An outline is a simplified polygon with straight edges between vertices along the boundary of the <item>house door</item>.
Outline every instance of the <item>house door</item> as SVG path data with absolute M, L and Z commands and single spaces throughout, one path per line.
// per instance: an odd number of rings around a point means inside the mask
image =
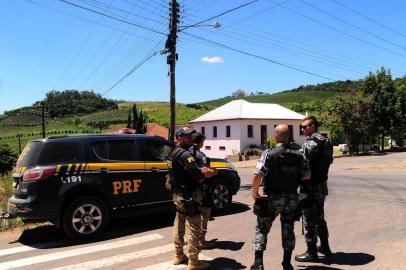
M 267 125 L 261 125 L 261 145 L 264 145 L 266 143 L 267 139 Z

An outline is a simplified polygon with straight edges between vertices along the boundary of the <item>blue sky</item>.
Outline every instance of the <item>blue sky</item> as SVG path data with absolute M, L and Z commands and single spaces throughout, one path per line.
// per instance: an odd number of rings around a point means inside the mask
M 177 102 L 190 103 L 225 97 L 240 88 L 246 91 L 278 92 L 302 85 L 326 82 L 333 80 L 359 79 L 382 66 L 390 68 L 394 77 L 405 76 L 406 65 L 406 2 L 401 0 L 376 1 L 358 0 L 261 0 L 213 20 L 220 22 L 221 28 L 200 27 L 188 28 L 185 32 L 220 43 L 251 55 L 244 54 L 209 43 L 181 32 L 178 41 L 179 60 L 177 64 Z M 0 13 L 0 112 L 28 105 L 45 97 L 46 92 L 53 90 L 61 91 L 66 89 L 93 90 L 108 98 L 132 101 L 169 101 L 169 81 L 166 57 L 158 54 L 144 63 L 130 76 L 112 89 L 108 90 L 133 68 L 155 52 L 163 49 L 167 30 L 168 0 L 65 0 L 69 2 L 157 31 L 152 32 L 55 0 L 17 0 L 2 2 Z M 251 0 L 180 0 L 183 26 L 193 24 L 248 2 Z M 263 60 L 264 58 L 315 74 L 315 76 Z M 254 58 L 253 54 L 262 58 Z

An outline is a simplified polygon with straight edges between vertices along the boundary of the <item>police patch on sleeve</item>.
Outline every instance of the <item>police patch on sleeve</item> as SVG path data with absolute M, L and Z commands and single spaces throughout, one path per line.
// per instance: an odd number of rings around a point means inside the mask
M 187 160 L 190 164 L 191 163 L 195 161 L 195 158 L 192 156 L 191 156 L 187 158 Z

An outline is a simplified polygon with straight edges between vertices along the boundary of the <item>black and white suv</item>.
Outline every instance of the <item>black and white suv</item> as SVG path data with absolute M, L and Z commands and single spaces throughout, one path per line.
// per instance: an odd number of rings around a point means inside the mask
M 8 211 L 11 216 L 19 216 L 27 220 L 47 220 L 63 228 L 70 237 L 78 239 L 85 239 L 99 235 L 107 228 L 110 218 L 137 215 L 162 211 L 172 209 L 171 193 L 167 188 L 167 177 L 168 169 L 166 160 L 175 145 L 160 137 L 130 134 L 104 134 L 58 137 L 30 141 L 20 155 L 13 173 L 13 195 L 8 202 Z M 215 211 L 223 210 L 232 202 L 232 195 L 236 194 L 240 186 L 240 178 L 231 163 L 223 159 L 211 159 L 210 167 L 218 169 L 216 177 L 210 181 L 210 190 L 212 198 L 212 204 Z

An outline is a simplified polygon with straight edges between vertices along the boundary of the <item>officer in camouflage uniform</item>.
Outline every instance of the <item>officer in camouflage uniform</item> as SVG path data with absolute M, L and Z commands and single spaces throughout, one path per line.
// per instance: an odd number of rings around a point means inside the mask
M 188 259 L 183 250 L 185 235 L 189 250 L 189 255 L 188 270 L 195 270 L 206 269 L 210 267 L 209 263 L 202 262 L 198 260 L 198 255 L 200 251 L 199 243 L 201 224 L 201 216 L 199 210 L 202 198 L 201 192 L 199 188 L 205 177 L 209 177 L 213 176 L 215 172 L 207 167 L 201 168 L 196 164 L 194 156 L 189 150 L 192 140 L 192 134 L 196 131 L 186 128 L 176 130 L 177 148 L 170 154 L 169 171 L 169 175 L 172 182 L 171 186 L 174 193 L 173 199 L 176 209 L 176 216 L 174 222 L 174 229 L 173 233 L 174 237 L 175 252 L 173 262 L 176 265 L 183 263 Z
M 307 246 L 307 250 L 302 254 L 295 256 L 295 260 L 301 262 L 317 262 L 319 259 L 317 252 L 318 251 L 326 256 L 332 255 L 328 239 L 329 235 L 326 221 L 324 217 L 324 204 L 326 196 L 328 193 L 327 183 L 329 167 L 333 160 L 333 147 L 329 139 L 322 136 L 318 131 L 318 123 L 315 117 L 312 116 L 304 118 L 302 125 L 303 132 L 307 137 L 303 147 L 303 151 L 306 157 L 310 162 L 311 172 L 312 172 L 310 180 L 301 184 L 300 192 L 308 196 L 303 200 L 302 205 L 305 229 L 305 237 Z M 317 235 L 320 239 L 321 246 L 317 247 Z
M 199 243 L 201 249 L 211 249 L 215 247 L 215 242 L 206 241 L 205 237 L 207 233 L 208 222 L 211 214 L 211 194 L 209 191 L 209 183 L 210 179 L 205 179 L 201 186 L 202 193 L 203 197 L 200 209 L 201 215 L 201 234 Z M 197 165 L 201 168 L 209 166 L 207 162 L 207 158 L 205 154 L 200 150 L 203 146 L 206 136 L 199 132 L 197 132 L 192 135 L 192 139 L 193 145 L 190 150 L 196 158 Z
M 251 270 L 263 270 L 263 252 L 266 248 L 267 240 L 267 236 L 274 220 L 280 214 L 282 230 L 282 244 L 284 251 L 282 266 L 284 270 L 292 270 L 291 259 L 292 252 L 295 246 L 294 223 L 298 216 L 297 208 L 299 201 L 297 190 L 301 180 L 307 180 L 310 176 L 309 164 L 300 150 L 300 146 L 296 144 L 288 142 L 289 138 L 289 130 L 287 125 L 282 124 L 275 127 L 275 137 L 277 144 L 275 148 L 267 150 L 263 153 L 254 173 L 252 195 L 255 201 L 254 208 L 254 212 L 257 216 L 257 220 L 253 242 L 253 248 L 255 251 L 255 258 L 254 263 L 251 267 Z M 259 189 L 261 178 L 264 185 L 264 195 L 260 195 Z

